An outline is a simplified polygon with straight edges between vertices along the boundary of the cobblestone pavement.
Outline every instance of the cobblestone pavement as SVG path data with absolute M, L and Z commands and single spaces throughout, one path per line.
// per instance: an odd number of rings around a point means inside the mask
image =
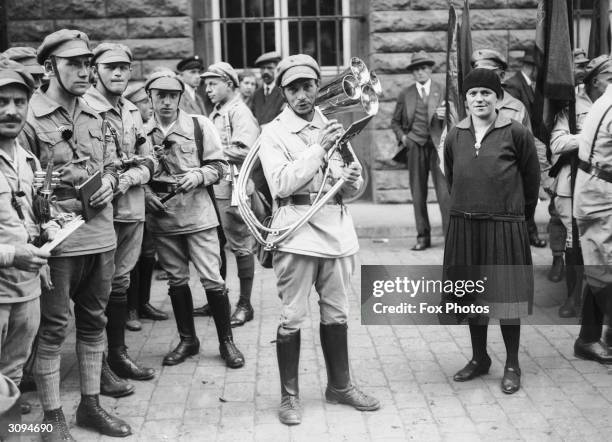
M 493 360 L 490 374 L 467 383 L 454 383 L 451 377 L 471 356 L 467 327 L 419 326 L 361 326 L 359 303 L 360 276 L 357 271 L 353 283 L 349 332 L 353 380 L 367 392 L 376 395 L 384 406 L 375 413 L 358 412 L 346 406 L 326 404 L 323 399 L 326 382 L 325 366 L 319 346 L 316 295 L 310 299 L 311 317 L 304 326 L 300 371 L 301 396 L 304 408 L 302 425 L 288 428 L 278 422 L 276 413 L 280 392 L 274 342 L 279 308 L 272 270 L 257 269 L 253 296 L 256 319 L 235 331 L 235 340 L 246 356 L 246 367 L 236 370 L 226 369 L 219 356 L 214 325 L 210 318 L 195 318 L 202 347 L 199 355 L 178 366 L 161 368 L 162 356 L 178 342 L 174 319 L 161 322 L 143 321 L 143 331 L 127 333 L 130 354 L 141 363 L 157 368 L 157 375 L 153 381 L 136 382 L 136 394 L 122 399 L 101 398 L 103 406 L 127 420 L 135 434 L 124 440 L 239 441 L 339 441 L 384 440 L 454 441 L 495 440 L 609 440 L 612 428 L 612 373 L 601 365 L 576 359 L 571 348 L 578 331 L 577 325 L 523 326 L 520 359 L 523 376 L 523 389 L 510 397 L 500 391 L 505 352 L 498 326 L 491 326 L 489 333 L 489 351 Z M 358 261 L 362 264 L 438 264 L 442 258 L 442 240 L 437 238 L 432 249 L 418 253 L 408 251 L 413 241 L 405 239 L 381 243 L 363 238 Z M 75 438 L 85 441 L 109 439 L 75 426 L 74 416 L 79 398 L 79 378 L 75 363 L 74 333 L 64 349 L 62 365 L 62 395 L 65 412 Z M 535 318 L 555 315 L 564 290 L 552 298 L 541 296 L 542 289 L 552 285 L 545 280 L 545 266 L 536 269 L 537 286 Z M 171 313 L 164 281 L 155 281 L 152 303 Z M 25 423 L 40 422 L 42 414 L 35 393 L 27 393 L 34 406 L 33 412 L 24 419 Z M 551 261 L 549 249 L 533 249 L 535 263 L 545 265 Z M 203 291 L 194 277 L 192 284 L 196 306 L 203 302 Z M 228 281 L 233 301 L 237 298 L 237 278 Z M 235 275 L 235 262 L 230 254 L 230 275 Z

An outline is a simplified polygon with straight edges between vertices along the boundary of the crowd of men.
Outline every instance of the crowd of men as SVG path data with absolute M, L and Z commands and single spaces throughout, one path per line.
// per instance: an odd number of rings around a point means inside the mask
M 81 397 L 75 423 L 112 437 L 125 437 L 133 432 L 129 424 L 100 406 L 99 394 L 118 398 L 135 392 L 130 380 L 154 379 L 156 368 L 144 367 L 129 355 L 124 330 L 140 331 L 142 319 L 167 320 L 168 315 L 150 304 L 151 277 L 156 264 L 164 271 L 179 337 L 178 345 L 163 357 L 162 365 L 178 365 L 201 350 L 193 316 L 213 316 L 221 355 L 227 368 L 241 368 L 246 359 L 234 341 L 232 328 L 251 321 L 255 313 L 251 303 L 255 264 L 255 242 L 237 208 L 234 186 L 242 163 L 263 129 L 260 179 L 267 180 L 269 193 L 282 214 L 306 211 L 318 186 L 345 179 L 340 195 L 313 222 L 322 228 L 305 231 L 275 252 L 274 265 L 283 307 L 277 342 L 282 397 L 278 418 L 288 426 L 301 423 L 298 378 L 300 333 L 310 289 L 314 284 L 321 298 L 321 341 L 328 370 L 327 401 L 375 411 L 381 404 L 352 385 L 349 372 L 347 335 L 348 293 L 358 245 L 355 231 L 341 196 L 353 195 L 363 183 L 359 162 L 344 163 L 339 152 L 332 149 L 342 133 L 342 126 L 314 108 L 322 73 L 316 61 L 305 54 L 282 59 L 276 52 L 262 54 L 254 63 L 261 71 L 262 86 L 256 89 L 256 74 L 246 70 L 239 76 L 231 65 L 222 61 L 206 66 L 197 55 L 181 61 L 174 70 L 156 68 L 144 82 L 131 82 L 133 55 L 129 47 L 116 43 L 102 43 L 91 50 L 88 36 L 80 31 L 63 29 L 46 36 L 38 49 L 17 46 L 0 55 L 0 200 L 4 203 L 0 215 L 0 325 L 3 329 L 0 356 L 0 413 L 10 422 L 19 422 L 20 414 L 29 413 L 31 405 L 18 399 L 19 391 L 37 390 L 44 414 L 43 440 L 72 440 L 60 393 L 60 357 L 73 310 Z M 240 290 L 233 314 L 228 293 L 226 246 L 235 257 Z M 196 309 L 189 282 L 191 264 L 195 268 L 208 303 Z M 87 221 L 66 237 L 62 234 L 80 215 Z M 287 221 L 285 215 L 277 217 L 282 226 Z M 340 238 L 331 242 L 328 235 L 335 233 Z M 198 93 L 203 81 L 204 98 Z

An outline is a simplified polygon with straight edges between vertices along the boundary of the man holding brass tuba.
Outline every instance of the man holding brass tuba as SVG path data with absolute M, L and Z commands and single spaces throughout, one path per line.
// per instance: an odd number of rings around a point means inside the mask
M 274 200 L 275 211 L 271 227 L 288 225 L 301 218 L 309 209 L 313 198 L 321 187 L 326 191 L 341 178 L 346 182 L 335 200 L 326 205 L 275 250 L 273 261 L 279 295 L 282 302 L 281 318 L 276 341 L 282 396 L 279 412 L 279 420 L 286 425 L 300 424 L 301 420 L 298 379 L 298 368 L 300 348 L 300 328 L 307 312 L 309 295 L 313 284 L 320 297 L 320 337 L 328 375 L 328 384 L 325 395 L 328 402 L 347 404 L 364 411 L 372 411 L 381 407 L 378 400 L 365 394 L 353 385 L 350 378 L 347 341 L 348 295 L 355 262 L 354 258 L 359 246 L 352 219 L 342 201 L 342 196 L 348 196 L 358 191 L 363 182 L 360 166 L 356 161 L 345 167 L 337 150 L 328 159 L 328 153 L 343 134 L 342 126 L 334 120 L 328 120 L 314 104 L 320 84 L 320 69 L 316 61 L 307 55 L 299 54 L 283 59 L 277 67 L 276 84 L 280 87 L 288 106 L 262 130 L 259 157 Z M 328 166 L 330 171 L 329 176 L 324 173 Z

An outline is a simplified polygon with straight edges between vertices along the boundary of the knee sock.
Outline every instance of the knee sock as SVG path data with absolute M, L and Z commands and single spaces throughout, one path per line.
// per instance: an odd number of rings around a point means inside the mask
M 250 302 L 254 276 L 254 255 L 247 255 L 245 256 L 236 256 L 238 275 L 240 282 L 240 294 L 239 303 L 249 304 Z
M 41 356 L 39 351 L 35 358 L 32 369 L 37 388 L 42 406 L 44 411 L 48 411 L 57 409 L 61 407 L 60 390 L 60 355 L 47 355 Z
M 469 323 L 469 327 L 471 340 L 473 353 L 472 359 L 479 362 L 482 362 L 489 359 L 486 348 L 487 344 L 487 340 L 488 324 L 477 323 L 470 320 Z
M 98 343 L 88 343 L 77 339 L 76 350 L 81 380 L 81 395 L 98 395 L 100 391 L 100 382 L 102 359 L 105 345 L 103 340 Z
M 506 367 L 518 368 L 519 364 L 518 355 L 520 339 L 520 323 L 504 323 L 504 321 L 500 321 L 500 326 L 507 354 L 506 363 Z

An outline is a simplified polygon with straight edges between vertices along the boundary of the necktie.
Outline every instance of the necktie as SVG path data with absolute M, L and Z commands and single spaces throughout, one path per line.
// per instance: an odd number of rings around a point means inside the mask
M 264 95 L 267 97 L 268 96 L 270 92 L 269 90 L 269 86 L 264 86 Z
M 421 86 L 420 89 L 420 94 L 423 101 L 427 101 L 428 96 L 426 92 L 426 90 L 424 86 Z

